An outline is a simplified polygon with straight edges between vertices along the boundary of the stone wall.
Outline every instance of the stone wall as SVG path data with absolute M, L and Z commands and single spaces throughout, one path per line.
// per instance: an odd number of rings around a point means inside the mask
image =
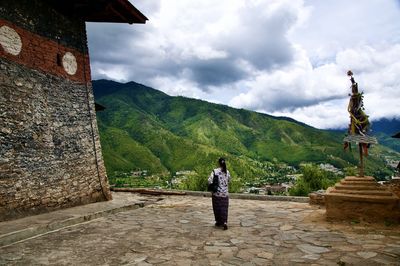
M 400 179 L 393 179 L 389 181 L 384 183 L 383 186 L 390 190 L 391 192 L 395 194 L 400 198 Z
M 17 1 L 7 1 L 0 8 L 0 221 L 40 212 L 103 200 L 111 198 L 100 147 L 94 105 L 94 99 L 90 81 L 90 71 L 87 48 L 85 26 L 84 22 L 76 18 L 66 18 L 56 12 L 43 1 L 37 0 L 21 0 Z

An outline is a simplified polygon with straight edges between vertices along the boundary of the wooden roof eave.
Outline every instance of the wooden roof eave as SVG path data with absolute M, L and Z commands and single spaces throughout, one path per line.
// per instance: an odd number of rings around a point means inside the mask
M 86 22 L 106 22 L 125 23 L 134 24 L 132 23 L 145 24 L 148 19 L 136 8 L 126 0 L 116 0 L 110 1 L 104 6 L 102 12 L 98 13 L 87 14 L 84 18 Z
M 394 138 L 400 138 L 400 132 L 398 132 L 398 133 L 392 136 Z
M 44 0 L 56 8 L 59 12 L 68 16 L 74 16 L 82 18 L 85 22 L 102 22 L 123 23 L 127 23 L 131 24 L 136 23 L 141 24 L 145 24 L 148 19 L 135 7 L 127 0 L 80 0 L 82 1 L 74 0 Z
M 122 0 L 117 0 L 120 5 L 120 8 L 121 6 L 123 10 L 130 10 L 130 15 L 134 16 L 136 19 L 137 23 L 145 24 L 148 19 L 143 13 L 142 13 L 134 6 L 128 1 Z M 130 23 L 131 24 L 134 22 Z

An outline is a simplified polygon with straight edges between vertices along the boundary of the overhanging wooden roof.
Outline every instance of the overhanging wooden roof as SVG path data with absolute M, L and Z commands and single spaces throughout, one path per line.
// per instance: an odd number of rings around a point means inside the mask
M 105 110 L 107 108 L 95 102 L 95 110 L 96 112 Z
M 137 23 L 143 24 L 149 19 L 145 16 L 127 0 L 44 0 L 51 5 L 59 12 L 65 15 L 83 18 L 87 22 L 101 22 L 124 23 L 130 23 L 128 24 Z

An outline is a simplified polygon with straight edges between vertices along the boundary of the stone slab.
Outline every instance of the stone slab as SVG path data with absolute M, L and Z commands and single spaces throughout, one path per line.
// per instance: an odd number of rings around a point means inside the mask
M 31 216 L 15 220 L 2 222 L 0 224 L 0 247 L 9 245 L 13 243 L 40 235 L 63 228 L 89 221 L 112 214 L 134 209 L 145 206 L 148 202 L 145 198 L 130 194 L 120 193 L 121 194 L 113 193 L 113 201 L 94 203 L 85 205 L 38 215 Z
M 210 198 L 189 196 L 162 196 L 163 200 L 159 200 L 160 196 L 141 196 L 129 193 L 114 193 L 113 197 L 136 197 L 140 201 L 154 202 L 143 207 L 107 215 L 103 217 L 41 235 L 4 247 L 0 247 L 0 265 L 189 265 L 299 265 L 338 265 L 339 261 L 357 265 L 397 265 L 400 260 L 400 226 L 373 225 L 369 224 L 354 225 L 350 223 L 333 223 L 325 221 L 323 210 L 318 206 L 295 202 L 246 200 L 232 199 L 229 206 L 228 231 L 215 227 Z M 76 209 L 69 215 L 82 213 L 84 205 Z M 252 221 L 252 225 L 244 227 L 239 225 L 243 221 Z M 35 224 L 36 218 L 32 218 L 31 222 Z M 46 218 L 51 222 L 51 217 Z

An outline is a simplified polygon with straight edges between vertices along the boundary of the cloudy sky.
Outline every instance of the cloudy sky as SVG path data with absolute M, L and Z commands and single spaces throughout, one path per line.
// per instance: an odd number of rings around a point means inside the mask
M 355 78 L 365 95 L 364 103 L 371 120 L 382 118 L 400 118 L 400 0 L 218 0 L 129 0 L 150 19 L 145 25 L 135 25 L 88 23 L 89 45 L 93 79 L 105 78 L 125 82 L 132 80 L 160 90 L 170 95 L 180 95 L 252 110 L 278 116 L 287 116 L 319 128 L 344 128 L 348 123 L 347 107 L 351 83 L 345 73 L 350 69 L 355 73 Z

